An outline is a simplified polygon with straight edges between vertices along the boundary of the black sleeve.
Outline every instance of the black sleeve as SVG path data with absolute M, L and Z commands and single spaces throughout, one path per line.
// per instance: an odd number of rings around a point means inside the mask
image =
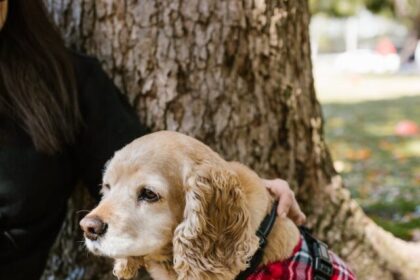
M 77 165 L 81 179 L 88 187 L 90 192 L 95 198 L 99 198 L 99 185 L 101 180 L 104 164 L 113 156 L 114 152 L 118 150 L 133 140 L 149 132 L 148 129 L 139 123 L 137 115 L 126 99 L 120 92 L 103 70 L 99 62 L 95 59 L 87 57 L 82 57 L 83 63 L 77 63 L 76 68 L 78 80 L 79 96 L 79 102 L 83 120 L 83 126 L 75 148 L 75 156 Z

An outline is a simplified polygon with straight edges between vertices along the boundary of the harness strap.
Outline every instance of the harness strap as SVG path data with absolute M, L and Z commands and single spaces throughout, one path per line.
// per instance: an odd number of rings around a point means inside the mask
M 312 264 L 314 273 L 314 280 L 330 280 L 333 273 L 333 266 L 328 251 L 328 246 L 324 243 L 314 238 L 310 233 L 308 228 L 301 226 L 299 229 L 308 246 L 309 252 L 313 260 Z M 262 260 L 267 242 L 267 238 L 271 231 L 277 216 L 276 210 L 277 211 L 278 202 L 276 201 L 273 205 L 271 212 L 265 217 L 256 233 L 259 238 L 259 247 L 249 262 L 248 268 L 240 273 L 234 280 L 245 280 L 257 270 Z
M 303 226 L 299 227 L 299 228 L 302 235 L 308 245 L 309 253 L 311 254 L 313 261 L 312 265 L 314 273 L 314 280 L 330 280 L 333 273 L 333 267 L 328 251 L 328 246 L 324 243 L 314 238 L 310 233 L 309 229 Z
M 276 201 L 273 205 L 271 212 L 265 217 L 256 233 L 259 238 L 259 247 L 249 262 L 248 268 L 240 273 L 234 280 L 245 280 L 252 274 L 256 271 L 262 260 L 264 253 L 264 249 L 267 243 L 267 238 L 272 229 L 276 219 L 277 215 L 277 208 L 278 202 Z

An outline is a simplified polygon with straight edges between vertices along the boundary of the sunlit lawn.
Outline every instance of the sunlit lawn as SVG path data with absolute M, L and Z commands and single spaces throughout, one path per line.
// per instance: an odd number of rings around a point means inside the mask
M 333 103 L 323 102 L 323 110 L 326 123 L 325 129 L 326 139 L 333 156 L 336 167 L 343 176 L 345 184 L 350 190 L 353 196 L 375 221 L 398 236 L 407 239 L 418 238 L 420 231 L 420 134 L 408 137 L 399 136 L 394 132 L 398 123 L 405 120 L 411 120 L 420 125 L 420 96 L 411 96 L 385 100 L 366 101 L 349 103 Z

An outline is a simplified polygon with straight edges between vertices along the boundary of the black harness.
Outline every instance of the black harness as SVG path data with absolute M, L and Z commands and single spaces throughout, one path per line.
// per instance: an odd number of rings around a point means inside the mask
M 264 249 L 267 243 L 267 238 L 275 222 L 277 215 L 276 211 L 278 203 L 276 200 L 271 211 L 266 217 L 265 217 L 256 233 L 259 238 L 259 247 L 253 256 L 249 263 L 248 268 L 240 273 L 236 278 L 236 280 L 246 280 L 248 276 L 254 273 L 257 269 L 262 260 L 264 253 Z
M 318 240 L 312 236 L 308 228 L 302 226 L 299 227 L 300 231 L 308 246 L 308 248 L 313 260 L 312 264 L 314 273 L 314 280 L 330 280 L 333 273 L 333 266 L 328 251 L 328 246 L 324 243 L 322 241 Z
M 298 228 L 309 247 L 309 251 L 312 257 L 313 261 L 314 280 L 330 280 L 333 272 L 333 268 L 328 251 L 328 246 L 324 243 L 314 238 L 310 233 L 308 228 L 302 226 Z M 276 211 L 277 211 L 278 202 L 276 201 L 273 206 L 271 211 L 263 220 L 256 234 L 259 238 L 259 247 L 249 262 L 248 268 L 240 273 L 234 280 L 245 280 L 257 270 L 262 260 L 267 242 L 267 238 L 275 222 L 277 215 Z

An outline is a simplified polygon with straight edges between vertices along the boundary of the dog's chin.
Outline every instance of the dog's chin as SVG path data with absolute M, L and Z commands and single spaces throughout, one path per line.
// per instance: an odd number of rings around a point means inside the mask
M 98 241 L 97 240 L 93 241 L 88 239 L 85 239 L 85 244 L 88 250 L 92 253 L 98 256 L 107 256 L 102 252 Z
M 86 247 L 87 247 L 89 251 L 98 256 L 113 258 L 123 258 L 128 257 L 128 255 L 117 251 L 118 250 L 108 250 L 103 247 L 108 247 L 101 244 L 102 243 L 100 239 L 94 241 L 86 239 L 85 241 Z

